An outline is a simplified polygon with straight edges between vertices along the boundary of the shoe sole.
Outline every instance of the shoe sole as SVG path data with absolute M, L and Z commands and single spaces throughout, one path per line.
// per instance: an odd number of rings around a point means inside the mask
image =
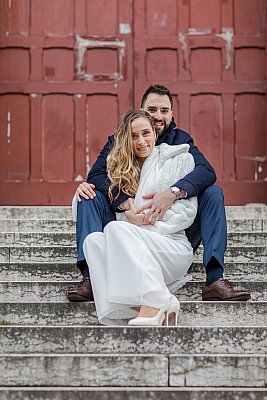
M 68 294 L 67 297 L 68 301 L 73 302 L 85 302 L 94 301 L 94 299 L 93 298 L 89 298 L 82 296 L 80 296 L 76 294 Z
M 249 295 L 245 295 L 243 296 L 228 298 L 223 298 L 225 299 L 219 298 L 202 298 L 202 301 L 247 301 L 251 299 L 251 296 Z

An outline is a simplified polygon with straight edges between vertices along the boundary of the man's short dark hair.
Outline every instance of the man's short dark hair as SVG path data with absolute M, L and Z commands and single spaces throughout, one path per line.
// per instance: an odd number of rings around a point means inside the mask
M 149 94 L 154 93 L 160 95 L 167 95 L 169 98 L 171 105 L 171 109 L 173 105 L 173 102 L 172 95 L 169 89 L 164 86 L 156 84 L 154 85 L 152 85 L 149 87 L 148 88 L 143 95 L 141 102 L 141 107 L 142 109 L 146 100 L 149 95 Z

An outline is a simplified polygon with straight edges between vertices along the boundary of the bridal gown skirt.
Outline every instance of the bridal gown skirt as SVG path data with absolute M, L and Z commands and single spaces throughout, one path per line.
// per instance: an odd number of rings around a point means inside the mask
M 128 320 L 137 316 L 141 305 L 147 305 L 158 309 L 170 301 L 171 295 L 166 285 L 184 277 L 193 260 L 193 251 L 191 245 L 182 231 L 175 240 L 129 223 L 121 221 L 113 221 L 106 226 L 103 232 L 95 232 L 88 235 L 84 242 L 83 248 L 87 263 L 89 267 L 90 275 L 97 313 L 100 323 L 107 325 L 126 325 Z

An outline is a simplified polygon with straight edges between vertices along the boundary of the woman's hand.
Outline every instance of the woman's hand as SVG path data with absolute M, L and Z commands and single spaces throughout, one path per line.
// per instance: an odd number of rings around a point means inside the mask
M 176 198 L 174 194 L 173 194 L 169 188 L 164 191 L 155 193 L 148 194 L 143 196 L 144 199 L 151 199 L 151 201 L 143 206 L 137 209 L 137 212 L 140 213 L 144 211 L 144 210 L 148 210 L 145 217 L 144 224 L 149 224 L 147 223 L 154 224 L 157 220 L 162 221 L 167 210 L 169 209 Z
M 81 197 L 82 197 L 87 200 L 92 199 L 96 196 L 96 195 L 93 189 L 96 187 L 94 186 L 96 185 L 85 182 L 82 182 L 78 187 L 75 193 L 75 194 L 79 203 L 80 202 L 82 201 Z
M 128 221 L 133 224 L 138 226 L 143 225 L 144 220 L 145 218 L 145 214 L 142 213 L 136 214 L 136 208 L 134 205 L 133 199 L 129 197 L 128 202 L 129 206 L 129 210 L 124 212 L 126 216 Z

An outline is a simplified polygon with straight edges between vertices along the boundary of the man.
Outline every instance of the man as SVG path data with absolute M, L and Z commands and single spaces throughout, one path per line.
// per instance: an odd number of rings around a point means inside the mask
M 206 282 L 202 290 L 202 300 L 231 301 L 247 300 L 251 297 L 248 291 L 233 289 L 229 282 L 223 279 L 224 257 L 226 246 L 227 234 L 223 192 L 221 188 L 214 185 L 216 175 L 212 167 L 195 145 L 191 136 L 187 133 L 176 127 L 173 117 L 172 105 L 172 95 L 166 87 L 158 85 L 152 85 L 144 93 L 141 104 L 141 108 L 148 112 L 154 120 L 156 130 L 158 134 L 157 145 L 164 143 L 175 145 L 186 143 L 190 146 L 190 152 L 194 157 L 195 169 L 189 174 L 177 182 L 173 182 L 173 186 L 164 191 L 147 195 L 146 198 L 150 200 L 144 207 L 138 208 L 137 213 L 147 209 L 146 222 L 150 219 L 153 224 L 157 219 L 162 220 L 166 211 L 174 201 L 178 201 L 182 198 L 189 198 L 198 195 L 198 213 L 193 225 L 185 232 L 195 252 L 202 240 L 204 250 L 203 261 L 206 271 Z M 114 136 L 110 136 L 87 177 L 87 182 L 80 184 L 76 192 L 78 203 L 76 232 L 78 252 L 77 266 L 80 270 L 83 276 L 81 283 L 75 288 L 71 288 L 68 292 L 68 301 L 89 301 L 93 299 L 88 267 L 83 252 L 83 241 L 90 232 L 102 231 L 106 224 L 115 219 L 115 212 L 123 211 L 129 196 L 121 192 L 110 206 L 108 195 L 108 182 L 106 167 L 106 159 L 114 140 Z

